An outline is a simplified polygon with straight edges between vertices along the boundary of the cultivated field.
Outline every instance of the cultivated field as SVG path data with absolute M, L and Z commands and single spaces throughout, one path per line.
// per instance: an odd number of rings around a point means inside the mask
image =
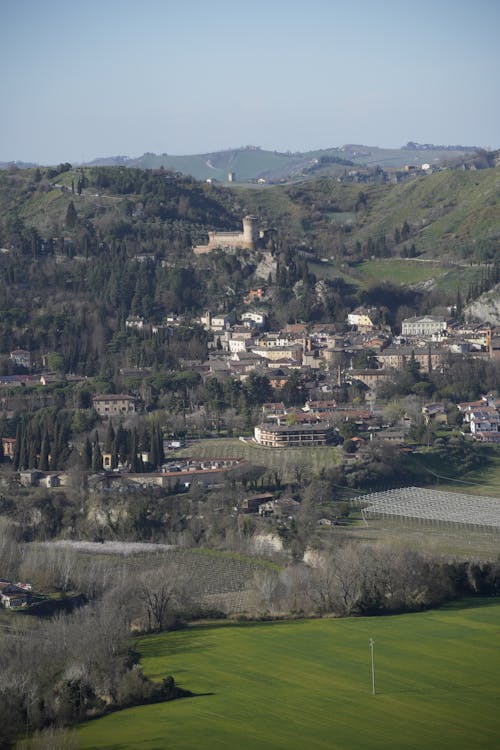
M 79 727 L 78 737 L 81 749 L 124 750 L 129 749 L 226 750 L 291 750 L 307 748 L 330 750 L 430 750 L 497 750 L 500 733 L 500 681 L 500 647 L 497 636 L 500 613 L 500 602 L 480 600 L 429 612 L 401 616 L 243 625 L 204 626 L 143 639 L 139 645 L 145 672 L 158 680 L 172 673 L 182 686 L 195 692 L 198 697 L 126 710 Z M 375 640 L 376 695 L 372 695 L 369 638 Z

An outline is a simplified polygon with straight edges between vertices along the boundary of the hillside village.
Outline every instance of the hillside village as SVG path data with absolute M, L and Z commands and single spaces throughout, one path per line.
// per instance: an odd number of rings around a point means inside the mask
M 426 401 L 426 383 L 421 379 L 420 414 L 402 414 L 400 419 L 384 424 L 385 391 L 409 368 L 423 377 L 434 372 L 445 373 L 454 359 L 497 363 L 500 359 L 500 329 L 481 323 L 465 323 L 454 317 L 431 315 L 403 319 L 400 333 L 394 335 L 389 326 L 381 324 L 377 308 L 357 308 L 348 314 L 344 324 L 289 324 L 281 330 L 267 330 L 269 304 L 265 287 L 249 289 L 243 300 L 246 309 L 237 320 L 235 315 L 208 311 L 196 321 L 209 335 L 208 358 L 189 361 L 189 370 L 206 384 L 245 383 L 249 378 L 264 387 L 262 396 L 288 393 L 289 401 L 266 401 L 253 413 L 254 423 L 244 425 L 245 439 L 268 448 L 301 448 L 352 442 L 354 453 L 373 438 L 403 447 L 408 444 L 412 424 L 443 425 L 463 420 L 463 427 L 475 441 L 500 443 L 500 400 L 485 395 L 475 402 L 452 405 L 447 401 Z M 91 486 L 116 490 L 122 483 L 167 488 L 189 488 L 193 481 L 208 487 L 221 482 L 226 475 L 236 477 L 246 470 L 248 462 L 236 456 L 233 460 L 167 459 L 168 453 L 185 446 L 186 436 L 195 437 L 187 428 L 169 438 L 160 421 L 162 448 L 155 461 L 150 446 L 144 445 L 137 452 L 143 471 L 133 473 L 131 461 L 119 462 L 109 449 L 101 452 L 102 470 L 114 473 Z M 54 402 L 54 386 L 80 387 L 86 379 L 40 369 L 28 350 L 11 350 L 9 359 L 26 374 L 0 375 L 0 392 L 7 419 L 26 402 L 25 388 L 41 394 L 45 408 Z M 126 393 L 95 393 L 91 404 L 104 430 L 107 422 L 117 424 L 145 413 L 146 405 L 138 388 Z M 19 465 L 19 438 L 2 435 L 3 459 L 18 465 L 21 485 L 56 488 L 69 482 L 64 471 L 50 472 L 41 468 L 40 453 L 35 454 L 32 465 Z M 166 327 L 172 336 L 184 323 L 182 316 L 171 316 L 162 327 L 137 315 L 126 320 L 126 327 L 141 338 L 153 339 Z M 184 412 L 184 422 L 201 417 L 209 434 L 227 432 L 223 412 L 210 416 L 210 405 L 197 403 L 191 414 Z M 147 378 L 147 367 L 127 373 Z M 342 394 L 340 401 L 333 395 Z
M 440 219 L 426 213 L 428 190 L 476 191 L 468 169 L 404 170 L 407 179 L 374 184 L 361 193 L 353 181 L 324 179 L 240 193 L 166 172 L 100 167 L 85 169 L 63 164 L 56 169 L 0 175 L 0 196 L 9 210 L 13 194 L 24 202 L 24 219 L 3 222 L 1 265 L 5 309 L 0 327 L 1 482 L 10 492 L 59 498 L 85 497 L 84 520 L 77 518 L 71 526 L 96 536 L 190 534 L 199 542 L 214 524 L 198 503 L 212 503 L 231 486 L 233 499 L 219 506 L 230 526 L 238 514 L 260 514 L 263 525 L 292 530 L 292 519 L 305 513 L 308 480 L 331 482 L 332 505 L 320 508 L 315 522 L 336 523 L 345 511 L 341 504 L 355 491 L 425 479 L 433 461 L 450 451 L 450 471 L 487 461 L 485 449 L 499 441 L 498 386 L 500 331 L 497 321 L 467 313 L 467 303 L 496 288 L 500 273 L 494 246 L 494 197 L 477 214 L 478 234 L 446 245 L 445 261 L 429 249 L 425 229 Z M 142 495 L 148 507 L 132 532 L 130 509 L 109 513 L 106 497 L 117 503 Z M 415 190 L 421 191 L 425 222 L 392 208 L 393 191 L 411 207 Z M 479 170 L 478 184 L 493 197 L 494 167 Z M 408 282 L 387 279 L 393 268 L 408 276 Z M 364 266 L 379 276 L 369 283 L 360 273 Z M 171 497 L 175 512 L 161 510 Z

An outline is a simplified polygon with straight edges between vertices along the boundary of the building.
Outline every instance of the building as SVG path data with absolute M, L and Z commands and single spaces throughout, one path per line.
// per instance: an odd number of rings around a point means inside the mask
M 258 346 L 252 349 L 252 353 L 267 360 L 274 362 L 285 360 L 291 360 L 298 363 L 302 363 L 303 353 L 303 347 L 300 343 L 286 346 L 276 346 L 274 347 Z
M 25 588 L 5 580 L 0 580 L 0 604 L 5 608 L 10 608 L 25 607 L 29 604 L 31 597 L 30 591 Z
M 254 438 L 257 443 L 264 446 L 276 448 L 303 447 L 324 446 L 330 444 L 335 444 L 339 442 L 338 431 L 330 425 L 324 422 L 318 422 L 317 424 L 283 425 L 284 426 L 268 423 L 264 423 L 259 425 L 254 428 Z
M 476 408 L 466 411 L 464 418 L 464 421 L 469 423 L 471 434 L 496 432 L 500 432 L 500 415 L 496 409 L 487 405 L 481 408 Z
M 447 328 L 447 322 L 444 318 L 436 316 L 415 317 L 402 320 L 402 336 L 430 336 L 444 332 Z
M 8 437 L 2 437 L 2 443 L 3 453 L 3 457 L 13 461 L 14 457 L 16 439 Z
M 259 239 L 256 216 L 248 215 L 243 218 L 243 232 L 224 232 L 210 231 L 208 244 L 195 246 L 193 249 L 194 253 L 198 255 L 208 253 L 215 249 L 231 250 L 238 249 L 245 249 L 252 250 L 256 249 Z
M 374 329 L 376 323 L 377 311 L 372 308 L 369 309 L 360 307 L 348 314 L 347 321 L 348 325 L 356 326 L 359 331 L 370 331 Z
M 206 330 L 219 331 L 227 330 L 230 326 L 232 321 L 232 316 L 221 314 L 213 314 L 207 310 L 206 314 L 200 317 L 200 322 Z
M 134 413 L 137 411 L 138 402 L 135 397 L 125 394 L 98 394 L 92 398 L 94 408 L 100 416 L 109 416 Z
M 10 352 L 10 358 L 16 365 L 21 366 L 27 369 L 31 369 L 31 355 L 29 351 L 21 349 L 17 349 Z
M 400 371 L 414 358 L 419 367 L 422 372 L 429 372 L 433 369 L 439 368 L 447 359 L 448 353 L 446 350 L 435 345 L 426 347 L 401 346 L 389 346 L 381 352 L 377 354 L 377 359 L 384 369 L 392 369 Z
M 257 302 L 262 302 L 266 295 L 266 290 L 262 287 L 254 289 L 250 289 L 245 297 L 244 296 L 243 303 L 246 304 L 251 304 Z
M 125 325 L 127 329 L 132 329 L 143 332 L 147 332 L 151 331 L 151 324 L 144 320 L 144 318 L 140 316 L 131 316 L 126 319 Z
M 240 503 L 238 507 L 240 512 L 247 513 L 255 513 L 259 512 L 260 506 L 265 503 L 272 501 L 275 496 L 271 493 L 261 493 L 261 494 L 250 496 L 243 499 Z
M 245 325 L 261 327 L 265 326 L 267 318 L 267 316 L 265 312 L 251 310 L 243 313 L 241 319 Z

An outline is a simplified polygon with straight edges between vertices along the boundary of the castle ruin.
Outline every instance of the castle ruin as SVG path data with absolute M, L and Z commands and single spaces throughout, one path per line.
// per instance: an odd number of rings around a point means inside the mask
M 252 215 L 248 215 L 243 218 L 243 232 L 226 232 L 210 231 L 208 244 L 195 246 L 193 249 L 194 253 L 198 255 L 208 253 L 215 249 L 231 250 L 238 249 L 256 250 L 260 238 L 256 217 Z

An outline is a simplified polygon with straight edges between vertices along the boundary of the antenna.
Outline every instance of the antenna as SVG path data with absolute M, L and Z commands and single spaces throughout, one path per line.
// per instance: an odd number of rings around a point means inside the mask
M 369 643 L 370 643 L 371 659 L 372 682 L 372 694 L 374 695 L 376 694 L 375 681 L 375 671 L 374 654 L 374 650 L 375 642 L 374 641 L 371 637 Z

